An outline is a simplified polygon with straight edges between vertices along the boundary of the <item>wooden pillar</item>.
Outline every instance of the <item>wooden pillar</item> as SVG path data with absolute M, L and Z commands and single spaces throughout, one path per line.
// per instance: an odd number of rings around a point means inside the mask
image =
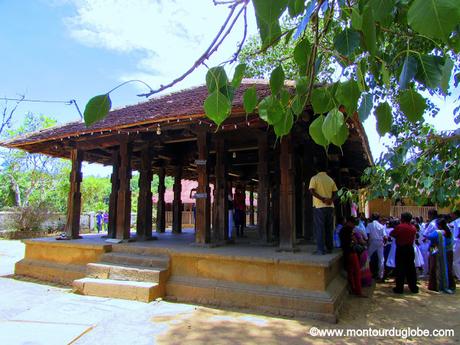
M 182 205 L 181 196 L 182 188 L 181 184 L 182 174 L 182 165 L 176 165 L 174 172 L 174 180 L 173 191 L 174 195 L 173 206 L 173 212 L 172 233 L 182 233 Z
M 272 207 L 271 211 L 272 219 L 272 236 L 279 242 L 280 226 L 280 162 L 279 151 L 275 151 L 274 166 L 273 182 L 272 187 L 272 201 L 271 199 Z
M 299 238 L 303 237 L 303 214 L 302 210 L 303 204 L 302 197 L 303 199 L 302 186 L 303 184 L 301 170 L 302 172 L 302 159 L 296 158 L 294 161 L 294 179 L 295 209 L 295 229 L 296 233 L 295 238 Z M 294 152 L 295 157 L 299 157 L 298 152 Z
M 249 195 L 249 222 L 251 226 L 253 226 L 255 225 L 254 208 L 254 186 L 252 185 L 250 186 Z
M 196 234 L 195 240 L 197 244 L 205 244 L 210 242 L 210 193 L 209 182 L 208 167 L 209 139 L 209 134 L 204 131 L 197 132 L 198 159 L 196 162 L 197 166 L 198 182 L 197 192 L 195 196 L 196 198 Z
M 111 177 L 111 192 L 109 202 L 109 211 L 108 234 L 108 238 L 116 238 L 116 229 L 117 209 L 117 205 L 119 185 L 119 164 L 120 166 L 119 150 L 117 150 L 112 153 L 112 157 L 113 171 Z
M 258 140 L 258 177 L 259 181 L 258 186 L 258 211 L 257 215 L 258 219 L 258 223 L 259 239 L 267 243 L 270 240 L 269 235 L 268 217 L 269 205 L 269 182 L 268 159 L 268 139 L 266 133 L 264 133 L 259 135 Z
M 215 220 L 213 233 L 215 237 L 214 240 L 219 241 L 224 241 L 228 239 L 228 199 L 227 176 L 227 158 L 224 138 L 218 137 L 216 141 L 215 150 L 216 148 L 215 175 L 215 207 L 212 211 L 217 213 L 214 218 Z
M 131 205 L 131 192 L 130 188 L 131 170 L 131 160 L 132 148 L 130 143 L 126 142 L 122 142 L 120 145 L 120 156 L 119 179 L 119 186 L 117 202 L 117 211 L 116 234 L 116 239 L 129 239 L 130 235 Z
M 312 196 L 309 190 L 309 183 L 311 178 L 314 174 L 314 170 L 313 151 L 311 147 L 312 143 L 309 143 L 308 146 L 304 144 L 303 162 L 304 160 L 303 169 L 303 179 L 304 183 L 302 193 L 303 191 L 303 233 L 306 240 L 311 242 L 314 238 L 313 233 L 313 205 Z
M 166 224 L 165 223 L 165 189 L 166 191 L 165 184 L 165 168 L 160 166 L 158 174 L 159 179 L 158 190 L 157 215 L 157 220 L 156 231 L 160 233 L 164 233 L 165 231 Z
M 295 247 L 295 192 L 294 188 L 295 184 L 294 168 L 295 170 L 293 155 L 292 139 L 291 134 L 282 138 L 280 145 L 281 146 L 280 159 L 280 178 L 281 182 L 280 189 L 280 217 L 281 221 L 280 226 L 280 250 L 294 251 Z
M 153 177 L 152 164 L 152 153 L 150 147 L 146 147 L 142 149 L 141 156 L 141 165 L 139 179 L 139 190 L 137 214 L 137 220 L 136 237 L 141 240 L 152 239 L 152 206 L 153 208 L 151 185 Z
M 83 151 L 76 149 L 72 149 L 70 158 L 72 163 L 72 169 L 70 175 L 70 188 L 68 196 L 68 206 L 66 228 L 66 234 L 67 238 L 74 239 L 81 238 L 79 234 L 80 226 L 81 202 L 81 195 L 80 188 L 82 180 L 82 176 L 81 169 L 83 157 Z

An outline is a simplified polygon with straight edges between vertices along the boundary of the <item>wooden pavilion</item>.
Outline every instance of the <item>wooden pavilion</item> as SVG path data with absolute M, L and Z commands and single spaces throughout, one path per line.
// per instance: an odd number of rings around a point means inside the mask
M 156 296 L 172 296 L 177 300 L 224 304 L 230 301 L 237 306 L 286 310 L 324 317 L 335 321 L 346 289 L 346 283 L 340 276 L 340 254 L 327 255 L 320 259 L 309 256 L 284 256 L 276 252 L 296 252 L 298 244 L 308 242 L 313 236 L 311 197 L 307 191 L 309 178 L 315 174 L 315 163 L 322 159 L 329 159 L 329 172 L 339 187 L 358 187 L 359 176 L 372 162 L 368 141 L 362 125 L 357 118 L 347 119 L 350 135 L 342 149 L 330 147 L 327 156 L 324 149 L 312 142 L 307 130 L 313 116 L 309 106 L 295 123 L 290 135 L 277 140 L 271 128 L 255 114 L 245 114 L 241 97 L 247 88 L 254 85 L 259 100 L 271 93 L 268 83 L 262 80 L 244 80 L 234 97 L 231 115 L 218 129 L 204 114 L 203 104 L 208 92 L 204 85 L 152 99 L 146 102 L 111 111 L 105 119 L 88 127 L 80 121 L 50 128 L 0 143 L 4 146 L 68 159 L 72 162 L 66 231 L 67 237 L 76 241 L 26 241 L 26 258 L 16 265 L 16 273 L 77 285 L 84 292 L 94 281 L 80 280 L 101 260 L 122 263 L 133 262 L 132 255 L 169 255 L 171 261 L 157 275 L 161 288 L 151 287 L 145 300 L 150 300 Z M 83 161 L 113 166 L 112 187 L 109 208 L 109 237 L 124 241 L 130 239 L 131 192 L 130 181 L 133 169 L 139 171 L 139 190 L 135 248 L 126 244 L 109 245 L 105 242 L 88 244 L 79 238 L 79 222 L 81 206 L 80 185 L 82 181 L 81 165 Z M 196 230 L 192 241 L 194 246 L 148 249 L 138 247 L 153 236 L 151 183 L 153 174 L 158 174 L 159 178 L 156 233 L 161 242 L 165 230 L 164 181 L 166 175 L 174 177 L 173 233 L 181 234 L 181 179 L 197 180 L 198 184 L 196 195 Z M 211 255 L 212 248 L 228 243 L 228 190 L 233 184 L 243 185 L 251 194 L 251 205 L 257 192 L 257 220 L 252 210 L 251 223 L 257 224 L 259 247 L 275 246 L 277 250 L 260 249 L 262 257 L 257 258 L 251 248 L 247 254 L 232 248 Z M 98 289 L 84 293 L 110 296 L 109 292 Z M 123 297 L 117 282 L 111 293 Z M 132 251 L 131 255 L 109 254 L 121 250 Z M 210 191 L 211 183 L 215 186 L 212 205 Z M 153 260 L 144 258 L 136 265 L 147 262 L 151 266 Z M 337 213 L 347 213 L 343 207 L 336 205 Z M 106 279 L 111 273 L 104 273 Z
M 159 178 L 156 232 L 165 232 L 164 181 L 165 175 L 174 176 L 174 201 L 173 232 L 181 232 L 181 179 L 198 180 L 196 200 L 196 244 L 222 243 L 227 240 L 227 207 L 227 191 L 230 181 L 244 185 L 252 193 L 257 191 L 258 205 L 257 222 L 260 240 L 266 242 L 277 240 L 282 249 L 293 250 L 297 238 L 309 239 L 311 235 L 311 199 L 305 185 L 315 172 L 314 166 L 317 159 L 325 159 L 324 149 L 313 143 L 308 134 L 308 126 L 312 116 L 309 107 L 295 124 L 291 134 L 278 142 L 273 132 L 256 114 L 245 115 L 242 104 L 242 95 L 249 86 L 255 85 L 259 100 L 270 93 L 267 81 L 245 79 L 236 94 L 230 118 L 219 128 L 205 117 L 202 104 L 207 95 L 206 86 L 200 86 L 153 99 L 147 102 L 111 111 L 105 119 L 87 128 L 81 121 L 53 127 L 5 142 L 3 146 L 70 159 L 72 163 L 66 232 L 69 238 L 79 238 L 79 221 L 81 205 L 80 185 L 82 180 L 81 167 L 82 161 L 113 166 L 112 183 L 109 210 L 109 237 L 125 240 L 130 237 L 131 192 L 130 181 L 133 169 L 139 171 L 139 192 L 136 236 L 139 241 L 152 238 L 152 175 L 156 173 Z M 372 160 L 365 133 L 359 121 L 349 119 L 350 136 L 343 148 L 343 156 L 338 148 L 330 148 L 328 156 L 330 172 L 339 186 L 351 187 Z M 210 204 L 210 182 L 216 186 L 214 204 Z

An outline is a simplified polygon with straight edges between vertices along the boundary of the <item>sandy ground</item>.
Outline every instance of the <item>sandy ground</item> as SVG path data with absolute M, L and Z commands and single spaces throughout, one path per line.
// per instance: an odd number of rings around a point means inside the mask
M 421 292 L 417 294 L 394 295 L 391 291 L 392 283 L 379 284 L 367 290 L 369 298 L 348 297 L 344 304 L 339 323 L 335 325 L 313 320 L 279 318 L 253 314 L 239 310 L 222 310 L 192 305 L 159 301 L 148 304 L 138 302 L 74 295 L 67 289 L 29 281 L 12 279 L 13 264 L 23 256 L 23 245 L 17 241 L 0 241 L 0 320 L 0 344 L 103 344 L 290 344 L 460 344 L 460 304 L 458 295 L 449 295 L 427 291 L 425 282 L 421 282 Z M 313 327 L 323 330 L 369 329 L 416 328 L 432 330 L 437 329 L 454 329 L 454 337 L 411 337 L 404 339 L 397 337 L 314 337 L 309 334 Z

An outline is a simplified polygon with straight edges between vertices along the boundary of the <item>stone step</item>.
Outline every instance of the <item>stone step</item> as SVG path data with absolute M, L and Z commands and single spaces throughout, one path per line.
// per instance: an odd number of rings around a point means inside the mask
M 75 292 L 85 295 L 110 298 L 114 298 L 147 302 L 147 303 L 164 296 L 164 289 L 158 283 L 148 282 L 126 281 L 107 279 L 87 278 L 83 278 L 73 281 L 73 287 Z
M 40 280 L 63 284 L 66 285 L 71 285 L 74 280 L 84 277 L 86 272 L 86 267 L 83 265 L 77 265 L 65 263 L 56 263 L 43 260 L 23 259 L 15 263 L 15 274 L 35 278 Z
M 87 277 L 93 278 L 118 280 L 151 282 L 162 283 L 166 282 L 168 272 L 166 268 L 148 268 L 144 266 L 129 266 L 104 262 L 92 263 L 87 264 Z
M 122 252 L 110 252 L 103 254 L 100 258 L 102 262 L 120 264 L 128 266 L 155 267 L 153 268 L 167 269 L 169 266 L 169 261 L 170 261 L 168 256 L 164 256 L 154 255 L 156 256 L 148 255 L 150 256 L 137 254 Z
M 143 246 L 132 244 L 134 243 L 126 244 L 122 243 L 120 244 L 116 244 L 112 245 L 112 252 L 118 252 L 134 254 L 143 255 L 158 255 L 159 253 L 159 249 L 154 247 Z

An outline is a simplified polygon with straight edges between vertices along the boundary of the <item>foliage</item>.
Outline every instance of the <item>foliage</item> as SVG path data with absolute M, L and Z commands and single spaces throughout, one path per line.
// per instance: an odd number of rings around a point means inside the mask
M 352 116 L 358 109 L 359 119 L 364 120 L 373 110 L 377 120 L 377 128 L 380 135 L 386 134 L 399 116 L 413 122 L 421 119 L 426 108 L 435 115 L 437 108 L 425 98 L 427 94 L 448 94 L 451 76 L 455 74 L 456 86 L 460 77 L 460 7 L 457 0 L 439 0 L 435 1 L 415 0 L 252 0 L 261 42 L 250 38 L 248 48 L 242 49 L 240 61 L 245 62 L 236 67 L 232 82 L 228 79 L 223 64 L 209 69 L 205 79 L 209 94 L 204 103 L 205 114 L 220 127 L 230 113 L 233 96 L 243 74 L 269 78 L 272 94 L 259 101 L 252 89 L 244 94 L 244 105 L 247 113 L 252 113 L 257 107 L 259 116 L 273 127 L 278 136 L 288 134 L 294 122 L 307 104 L 311 103 L 316 114 L 325 116 L 325 123 L 337 122 L 337 111 L 342 112 L 345 118 Z M 228 30 L 232 29 L 237 18 L 244 10 L 245 16 L 249 1 L 231 0 L 214 4 L 227 4 L 231 10 L 226 22 L 209 48 L 187 73 L 174 80 L 169 86 L 182 79 L 215 52 L 228 33 L 219 39 L 238 6 L 242 8 Z M 85 122 L 90 124 L 104 117 L 110 109 L 109 92 L 98 96 L 90 100 L 85 111 Z M 346 121 L 340 126 L 326 126 L 322 128 L 323 134 L 317 143 L 326 147 L 330 144 L 341 146 L 346 132 Z M 295 94 L 288 93 L 283 83 L 286 77 L 296 80 Z M 240 52 L 239 48 L 229 63 L 233 62 Z M 280 25 L 280 19 L 286 14 L 284 24 Z M 324 84 L 316 88 L 319 82 Z
M 387 147 L 388 151 L 379 160 L 375 166 L 367 168 L 361 179 L 369 185 L 370 193 L 369 198 L 373 199 L 379 197 L 396 199 L 409 198 L 419 205 L 434 204 L 442 207 L 455 204 L 460 194 L 460 167 L 458 163 L 460 159 L 460 131 L 452 132 L 436 133 L 432 126 L 425 124 L 405 122 L 393 126 L 392 131 L 396 138 L 394 144 Z
M 34 231 L 41 230 L 43 223 L 48 219 L 50 214 L 49 207 L 45 202 L 43 202 L 36 205 L 31 205 L 15 207 L 11 209 L 11 218 L 8 219 L 8 227 L 13 230 L 20 231 Z
M 82 197 L 82 212 L 88 212 L 107 211 L 108 207 L 111 189 L 111 183 L 110 178 L 106 177 L 87 176 L 82 179 L 81 189 Z

